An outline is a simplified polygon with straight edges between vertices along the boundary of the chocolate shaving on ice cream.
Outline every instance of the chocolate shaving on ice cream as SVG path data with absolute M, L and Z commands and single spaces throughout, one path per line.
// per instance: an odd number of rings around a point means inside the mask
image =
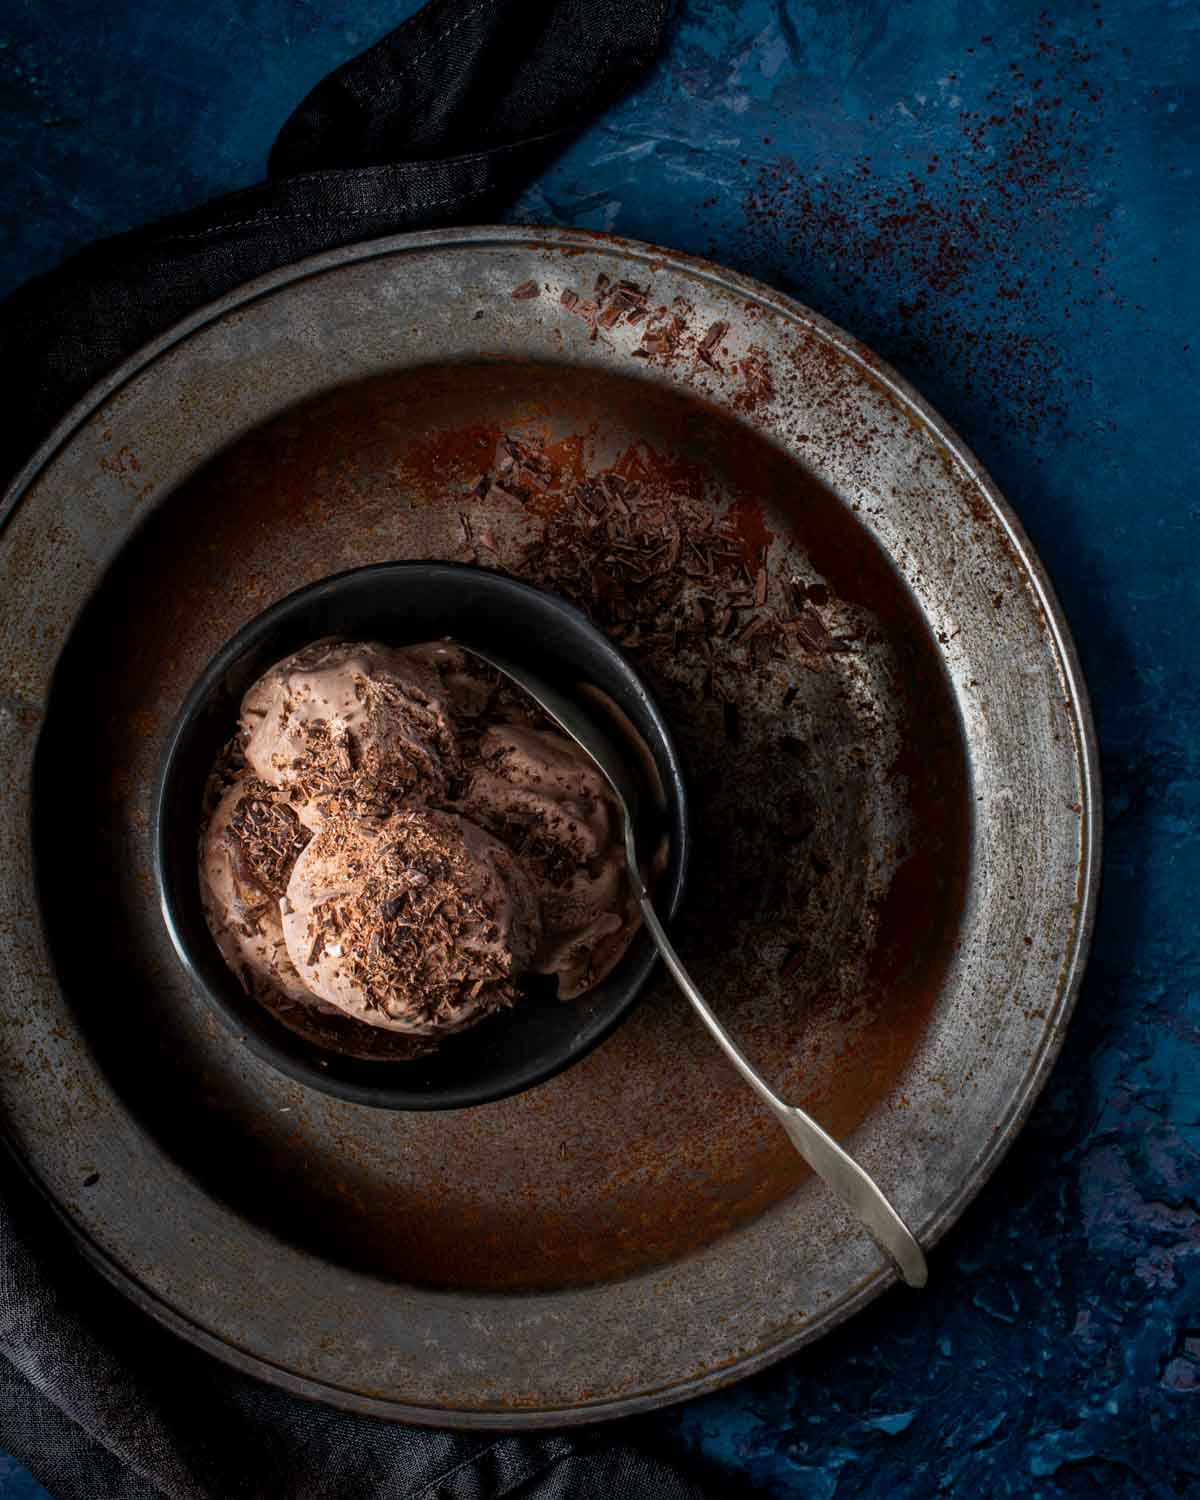
M 437 675 L 420 658 L 373 643 L 319 642 L 278 663 L 246 693 L 241 709 L 245 759 L 256 775 L 284 792 L 303 823 L 313 829 L 340 813 L 384 815 L 414 794 L 438 796 L 457 766 L 455 737 L 439 693 Z
M 529 874 L 500 842 L 461 817 L 427 809 L 411 809 L 381 821 L 345 818 L 330 823 L 317 834 L 295 865 L 284 904 L 283 927 L 289 953 L 302 979 L 316 995 L 366 1023 L 422 1035 L 456 1031 L 517 998 L 514 980 L 528 968 L 542 936 L 538 900 Z
M 576 744 L 555 731 L 526 696 L 461 650 L 436 643 L 397 649 L 369 642 L 320 641 L 267 671 L 244 696 L 238 735 L 213 769 L 199 854 L 205 914 L 223 955 L 246 988 L 287 1024 L 325 1045 L 363 1056 L 415 1055 L 521 997 L 521 980 L 533 972 L 556 976 L 560 998 L 573 999 L 600 981 L 623 956 L 640 920 L 625 869 L 620 815 L 607 783 Z

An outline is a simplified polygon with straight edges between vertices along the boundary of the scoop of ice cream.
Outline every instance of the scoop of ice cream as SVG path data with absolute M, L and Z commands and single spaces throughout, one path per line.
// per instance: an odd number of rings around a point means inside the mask
M 380 820 L 343 817 L 331 820 L 317 833 L 295 864 L 284 904 L 283 928 L 289 956 L 310 990 L 346 1013 L 374 1025 L 419 1035 L 443 1034 L 463 1028 L 517 997 L 513 982 L 528 969 L 541 937 L 540 910 L 533 882 L 513 854 L 488 833 L 455 814 L 414 808 Z
M 250 991 L 277 1017 L 318 1045 L 364 1057 L 413 1056 L 517 997 L 516 980 L 531 970 L 556 976 L 561 997 L 572 999 L 603 979 L 624 953 L 640 919 L 626 875 L 619 810 L 606 782 L 574 741 L 544 728 L 534 704 L 475 657 L 443 642 L 399 649 L 372 643 L 323 641 L 279 662 L 245 694 L 238 737 L 213 769 L 216 806 L 201 839 L 201 876 L 206 914 L 224 957 Z
M 453 718 L 461 724 L 469 724 L 478 719 L 494 707 L 502 692 L 497 673 L 460 647 L 448 642 L 431 642 L 403 648 L 398 654 L 415 669 L 435 676 L 439 686 L 439 695 Z
M 602 980 L 621 958 L 641 920 L 626 873 L 621 814 L 604 778 L 574 741 L 560 734 L 516 723 L 489 726 L 481 738 L 478 761 L 457 808 L 510 847 L 534 878 L 542 908 L 543 936 L 532 963 L 535 971 L 558 976 L 560 998 L 572 999 Z
M 328 819 L 347 812 L 384 817 L 412 797 L 441 797 L 458 763 L 457 743 L 435 671 L 421 656 L 375 644 L 324 641 L 310 646 L 277 664 L 247 691 L 240 710 L 245 761 L 258 777 L 285 792 L 305 825 L 316 830 Z
M 208 925 L 227 963 L 238 974 L 249 994 L 260 994 L 264 986 L 273 986 L 288 998 L 310 1004 L 316 1003 L 287 954 L 279 906 L 297 857 L 311 836 L 290 807 L 279 801 L 273 787 L 243 771 L 221 795 L 202 837 L 200 853 L 200 881 L 202 901 Z

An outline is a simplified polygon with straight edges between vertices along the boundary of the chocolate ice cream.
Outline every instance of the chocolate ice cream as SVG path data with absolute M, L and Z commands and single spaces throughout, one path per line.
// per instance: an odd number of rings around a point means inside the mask
M 478 760 L 457 807 L 516 851 L 534 878 L 541 903 L 544 935 L 533 964 L 535 971 L 558 976 L 558 995 L 566 1000 L 578 996 L 603 979 L 623 955 L 638 920 L 637 907 L 626 873 L 621 815 L 605 779 L 572 740 L 561 734 L 517 722 L 487 728 L 479 745 Z
M 297 859 L 283 904 L 282 925 L 288 953 L 305 985 L 316 995 L 366 1023 L 425 1036 L 456 1031 L 517 998 L 515 979 L 528 970 L 541 938 L 541 916 L 532 879 L 512 853 L 488 833 L 452 813 L 413 808 L 385 819 L 342 818 L 326 824 Z
M 311 1003 L 314 999 L 287 956 L 279 907 L 295 862 L 311 836 L 288 805 L 276 800 L 272 788 L 244 770 L 234 778 L 212 812 L 201 845 L 200 880 L 202 901 L 208 923 L 227 963 L 241 978 L 250 994 L 272 986 L 294 1000 Z
M 257 776 L 284 792 L 303 824 L 316 830 L 328 818 L 343 813 L 383 816 L 411 798 L 440 797 L 457 768 L 457 746 L 447 710 L 440 696 L 438 675 L 423 655 L 372 644 L 325 641 L 303 649 L 274 666 L 244 695 L 241 720 L 246 763 Z
M 459 649 L 435 643 L 400 649 L 374 644 L 323 640 L 278 663 L 245 693 L 237 736 L 215 769 L 201 844 L 201 880 L 206 916 L 223 955 L 248 989 L 295 1029 L 325 1028 L 324 1043 L 367 1056 L 408 1044 L 418 1051 L 519 999 L 525 975 L 556 976 L 560 998 L 573 999 L 603 979 L 625 953 L 640 920 L 625 871 L 620 815 L 607 783 L 575 743 L 552 729 L 532 701 Z

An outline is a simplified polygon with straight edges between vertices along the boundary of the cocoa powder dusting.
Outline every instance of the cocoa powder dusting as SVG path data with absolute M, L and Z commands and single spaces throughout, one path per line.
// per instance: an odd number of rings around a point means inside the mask
M 1047 289 L 1056 292 L 1066 322 L 1118 302 L 1108 236 L 1096 233 L 1085 259 L 1069 246 L 1061 222 L 1091 192 L 1115 148 L 1098 137 L 1097 51 L 1115 44 L 1098 36 L 1091 45 L 1070 34 L 1048 9 L 1035 20 L 1035 65 L 994 70 L 992 88 L 954 110 L 956 150 L 935 152 L 914 144 L 908 171 L 867 154 L 825 172 L 801 174 L 785 159 L 762 167 L 743 204 L 751 258 L 780 268 L 774 280 L 847 326 L 900 369 L 933 372 L 933 397 L 940 377 L 956 395 L 985 394 L 998 428 L 1022 434 L 1065 421 L 1077 394 L 1066 387 L 1054 339 L 1042 332 Z M 988 34 L 965 49 L 984 58 L 1000 45 Z M 953 71 L 939 81 L 952 98 L 964 86 Z M 900 107 L 919 111 L 925 101 L 918 96 Z

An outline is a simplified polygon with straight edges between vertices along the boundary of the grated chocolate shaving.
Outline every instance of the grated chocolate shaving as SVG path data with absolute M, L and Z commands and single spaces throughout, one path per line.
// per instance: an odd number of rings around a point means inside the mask
M 274 789 L 264 782 L 251 779 L 244 794 L 237 802 L 229 822 L 229 831 L 234 843 L 234 872 L 240 880 L 277 899 L 283 895 L 296 860 L 311 838 L 311 834 L 300 822 L 292 808 L 276 800 Z M 253 922 L 267 908 L 264 903 L 247 907 L 246 917 Z
M 712 323 L 698 345 L 696 352 L 700 359 L 714 369 L 718 368 L 714 356 L 714 352 L 722 339 L 728 331 L 730 325 L 722 320 Z
M 351 974 L 371 1007 L 389 1015 L 405 1014 L 431 1023 L 451 1016 L 462 1004 L 464 991 L 473 990 L 473 998 L 486 990 L 494 1007 L 516 1000 L 513 952 L 503 941 L 493 899 L 478 887 L 477 873 L 461 841 L 447 835 L 436 821 L 418 812 L 400 813 L 387 827 L 386 842 L 373 857 L 357 892 L 339 905 L 331 900 L 313 908 L 315 930 L 310 964 L 327 948 L 331 923 Z M 321 854 L 349 845 L 352 835 L 348 823 L 321 831 Z

